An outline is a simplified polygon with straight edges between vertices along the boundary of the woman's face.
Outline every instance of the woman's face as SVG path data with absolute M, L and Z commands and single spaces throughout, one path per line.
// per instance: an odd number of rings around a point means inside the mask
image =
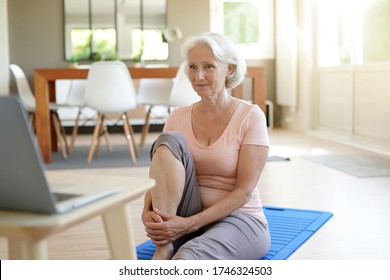
M 196 46 L 189 52 L 188 57 L 188 64 L 189 68 L 188 75 L 192 85 L 194 89 L 200 97 L 209 97 L 213 96 L 218 95 L 225 92 L 225 83 L 229 70 L 227 66 L 217 61 L 214 56 L 209 46 L 204 44 L 201 44 Z

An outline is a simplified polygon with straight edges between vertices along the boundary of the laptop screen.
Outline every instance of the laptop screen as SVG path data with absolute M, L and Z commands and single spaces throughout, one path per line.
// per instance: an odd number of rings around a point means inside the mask
M 21 105 L 19 98 L 10 96 L 2 96 L 0 99 L 0 208 L 5 209 L 40 212 L 55 213 L 55 208 L 52 196 L 50 192 L 44 172 L 40 153 L 37 147 L 35 136 L 28 120 L 28 114 Z

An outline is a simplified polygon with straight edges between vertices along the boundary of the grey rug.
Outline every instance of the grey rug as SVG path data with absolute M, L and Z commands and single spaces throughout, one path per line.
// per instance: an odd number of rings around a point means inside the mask
M 52 162 L 45 165 L 47 170 L 73 169 L 94 168 L 115 168 L 138 167 L 147 167 L 150 165 L 149 152 L 151 144 L 147 144 L 143 150 L 139 149 L 140 155 L 136 164 L 132 163 L 127 145 L 113 145 L 113 151 L 109 152 L 103 142 L 101 148 L 99 157 L 94 156 L 91 164 L 87 164 L 87 159 L 89 150 L 89 146 L 75 146 L 72 152 L 68 154 L 68 158 L 66 160 L 62 158 L 61 152 L 54 152 L 52 155 Z M 289 161 L 291 159 L 273 155 L 268 158 L 269 162 Z
M 390 176 L 390 158 L 381 157 L 367 154 L 326 154 L 328 155 L 314 156 L 305 156 L 304 158 L 315 162 L 338 170 L 343 172 L 360 178 L 373 177 L 385 177 Z
M 267 160 L 269 162 L 277 162 L 286 161 L 290 161 L 290 158 L 289 157 L 285 157 L 274 155 L 270 155 Z
M 68 154 L 68 158 L 66 160 L 62 158 L 61 152 L 54 152 L 52 155 L 52 162 L 46 165 L 46 170 L 71 169 L 96 168 L 114 168 L 137 167 L 147 167 L 150 165 L 149 152 L 151 144 L 147 145 L 146 144 L 143 150 L 139 149 L 140 156 L 137 158 L 137 162 L 134 164 L 131 160 L 130 154 L 127 145 L 112 145 L 113 151 L 109 152 L 104 142 L 100 149 L 100 156 L 98 157 L 94 156 L 91 164 L 87 164 L 87 159 L 90 146 L 75 146 L 72 152 Z

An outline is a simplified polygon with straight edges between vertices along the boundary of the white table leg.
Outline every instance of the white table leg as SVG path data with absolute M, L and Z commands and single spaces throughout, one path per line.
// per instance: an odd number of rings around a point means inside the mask
M 113 209 L 102 216 L 104 224 L 106 236 L 107 241 L 109 244 L 111 255 L 113 259 L 137 259 L 134 240 L 131 228 L 130 213 L 128 207 L 124 206 L 120 206 Z
M 47 252 L 47 246 L 46 241 L 42 240 L 38 241 L 34 241 L 18 240 L 8 239 L 8 247 L 9 259 L 18 260 L 24 260 L 43 259 L 48 259 Z

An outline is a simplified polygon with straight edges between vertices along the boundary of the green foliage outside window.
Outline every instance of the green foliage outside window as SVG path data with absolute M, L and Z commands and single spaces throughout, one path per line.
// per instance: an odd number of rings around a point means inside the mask
M 87 60 L 91 59 L 96 61 L 99 60 L 113 60 L 117 58 L 116 51 L 116 34 L 114 29 L 94 29 L 92 33 L 90 29 L 73 29 L 71 33 L 72 51 L 72 60 L 76 60 L 72 62 L 75 62 L 81 60 Z
M 224 2 L 224 34 L 229 38 L 236 44 L 251 44 L 259 42 L 259 21 L 258 8 L 256 4 L 252 2 Z
M 389 61 L 390 59 L 390 0 L 382 0 L 380 1 L 376 1 L 375 5 L 372 5 L 368 7 L 364 14 L 363 23 L 364 21 L 363 32 L 363 61 L 367 62 L 372 61 Z
M 94 29 L 92 33 L 90 29 L 74 29 L 71 31 L 72 53 L 72 62 L 75 62 L 85 60 L 92 60 L 96 61 L 101 60 L 114 60 L 119 58 L 116 52 L 116 33 L 114 29 Z M 132 40 L 131 50 L 134 62 L 139 62 L 142 60 L 164 60 L 168 58 L 168 44 L 163 41 L 161 30 L 144 30 L 143 32 L 139 29 L 134 29 L 131 36 Z M 91 39 L 93 43 L 91 45 Z

